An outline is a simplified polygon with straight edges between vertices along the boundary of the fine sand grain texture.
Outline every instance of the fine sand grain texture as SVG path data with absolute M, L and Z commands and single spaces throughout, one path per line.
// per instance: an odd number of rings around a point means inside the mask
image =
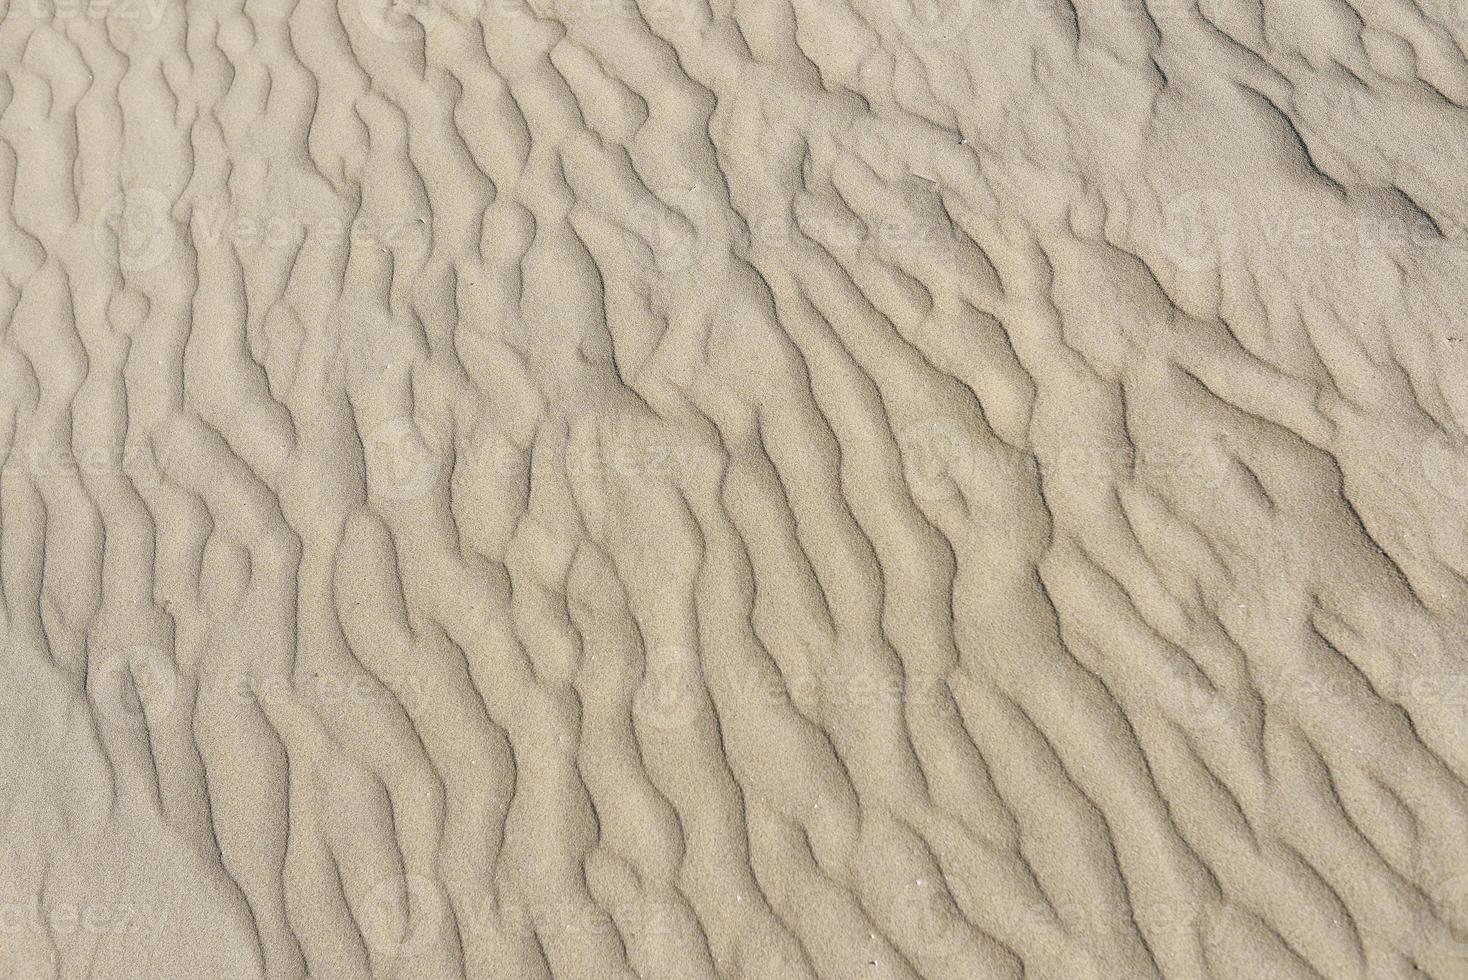
M 0 1 L 0 980 L 797 979 L 1468 978 L 1468 3 L 1457 0 L 70 0 Z

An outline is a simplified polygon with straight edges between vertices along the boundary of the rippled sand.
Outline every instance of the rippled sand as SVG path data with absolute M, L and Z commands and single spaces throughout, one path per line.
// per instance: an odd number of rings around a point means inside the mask
M 0 978 L 589 978 L 1468 978 L 1468 3 L 1454 0 L 837 0 L 8 0 L 0 38 Z

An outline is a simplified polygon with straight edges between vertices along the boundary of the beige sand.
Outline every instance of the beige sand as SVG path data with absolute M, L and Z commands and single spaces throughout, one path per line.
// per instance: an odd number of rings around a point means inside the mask
M 512 0 L 10 0 L 0 24 L 0 654 L 0 977 L 29 978 L 1122 978 L 1468 978 L 1468 61 L 1468 4 L 1455 0 Z

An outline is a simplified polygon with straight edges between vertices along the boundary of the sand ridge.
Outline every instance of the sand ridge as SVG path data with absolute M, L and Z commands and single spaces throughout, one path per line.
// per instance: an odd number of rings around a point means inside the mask
M 1468 977 L 1468 337 L 1463 322 L 1468 206 L 1456 175 L 1468 129 L 1468 14 L 1452 0 L 1281 3 L 1196 0 L 90 0 L 11 0 L 0 19 L 0 814 L 0 977 L 535 978 Z

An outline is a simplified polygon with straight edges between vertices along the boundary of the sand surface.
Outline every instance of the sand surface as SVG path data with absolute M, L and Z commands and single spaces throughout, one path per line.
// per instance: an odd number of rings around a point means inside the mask
M 1056 978 L 1464 978 L 1468 972 L 1468 9 L 1462 0 L 229 0 L 7 0 L 0 35 L 0 978 L 352 980 L 356 978 Z

